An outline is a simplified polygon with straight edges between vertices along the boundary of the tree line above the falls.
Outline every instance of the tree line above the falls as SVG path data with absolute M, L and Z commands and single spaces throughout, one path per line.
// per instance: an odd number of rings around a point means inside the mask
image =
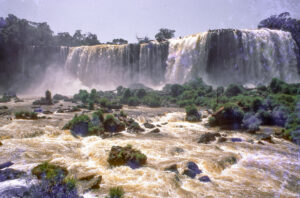
M 16 47 L 32 45 L 37 46 L 73 46 L 92 45 L 96 45 L 101 44 L 98 39 L 97 35 L 89 32 L 85 33 L 82 33 L 82 30 L 76 30 L 73 35 L 67 32 L 60 32 L 55 35 L 48 24 L 46 22 L 40 23 L 32 22 L 25 19 L 21 19 L 11 14 L 9 14 L 6 18 L 0 17 L 0 46 L 18 46 Z M 165 28 L 161 28 L 155 36 L 157 41 L 161 42 L 174 37 L 175 30 L 170 30 Z M 120 38 L 116 38 L 111 41 L 105 44 L 128 44 L 127 40 Z M 147 37 L 137 37 L 138 43 L 146 43 L 152 41 Z

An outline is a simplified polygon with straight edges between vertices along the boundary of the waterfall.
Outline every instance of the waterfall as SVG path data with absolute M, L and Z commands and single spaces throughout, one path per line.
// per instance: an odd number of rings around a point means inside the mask
M 160 43 L 152 42 L 147 44 L 110 45 L 83 46 L 70 48 L 65 65 L 66 69 L 86 84 L 91 86 L 96 85 L 103 85 L 113 87 L 120 85 L 128 85 L 132 83 L 142 83 L 150 85 L 156 85 L 161 84 L 164 80 L 164 75 L 166 67 L 166 60 L 168 53 L 168 43 Z
M 119 85 L 128 85 L 132 83 L 142 83 L 149 86 L 161 85 L 167 83 L 183 83 L 196 77 L 201 77 L 206 82 L 215 86 L 222 85 L 227 85 L 231 83 L 239 83 L 244 85 L 255 86 L 261 84 L 267 84 L 275 77 L 290 83 L 300 82 L 300 78 L 297 57 L 299 50 L 290 33 L 282 31 L 265 29 L 251 30 L 219 29 L 221 30 L 212 30 L 178 39 L 172 39 L 164 43 L 152 42 L 145 44 L 111 45 L 104 45 L 73 47 L 69 49 L 65 66 L 66 70 L 78 78 L 85 84 L 89 86 L 101 85 L 114 88 Z
M 185 37 L 182 39 L 173 39 L 169 41 L 169 53 L 167 61 L 166 80 L 169 83 L 183 83 L 195 77 L 201 77 L 208 83 L 214 85 L 227 85 L 231 83 L 238 83 L 246 85 L 256 85 L 269 83 L 273 77 L 278 78 L 290 83 L 299 82 L 300 77 L 297 65 L 297 58 L 298 48 L 290 33 L 276 30 L 263 29 L 257 30 L 237 30 L 225 29 L 223 30 L 214 30 L 203 33 Z

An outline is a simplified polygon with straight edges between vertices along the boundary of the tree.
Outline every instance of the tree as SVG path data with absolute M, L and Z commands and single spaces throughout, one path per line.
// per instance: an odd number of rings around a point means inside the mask
M 60 46 L 72 46 L 73 41 L 73 37 L 67 32 L 60 32 L 62 33 L 58 33 L 55 39 L 56 40 L 56 44 Z
M 117 45 L 128 44 L 128 41 L 124 39 L 120 38 L 118 39 L 113 39 L 112 43 Z
M 148 39 L 150 38 L 146 36 L 145 37 L 141 37 L 140 39 L 140 37 L 136 37 L 138 41 L 139 44 L 148 43 L 152 40 Z
M 167 28 L 161 28 L 157 34 L 156 33 L 155 37 L 158 42 L 162 42 L 168 40 L 166 39 L 170 39 L 174 37 L 175 30 L 165 29 Z
M 96 45 L 101 43 L 99 42 L 96 34 L 93 34 L 89 32 L 88 31 L 87 35 L 84 35 L 84 44 L 87 45 Z

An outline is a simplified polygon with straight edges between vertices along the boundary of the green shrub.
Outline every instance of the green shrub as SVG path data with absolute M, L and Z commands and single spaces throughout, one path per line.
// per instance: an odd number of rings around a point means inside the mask
M 72 97 L 76 100 L 80 100 L 83 104 L 86 104 L 88 100 L 89 96 L 89 94 L 87 90 L 79 90 L 79 93 L 74 95 L 74 97 Z
M 186 112 L 186 120 L 192 122 L 197 122 L 201 120 L 201 116 L 198 111 L 195 105 L 190 105 L 192 106 L 188 106 L 185 108 Z
M 37 176 L 38 180 L 39 179 L 45 178 L 49 180 L 54 180 L 59 177 L 64 178 L 65 178 L 68 173 L 68 172 L 66 169 L 56 165 L 50 164 L 49 162 L 45 162 L 37 166 L 32 169 L 32 174 L 36 176 Z
M 109 197 L 107 198 L 124 198 L 124 195 L 125 193 L 122 187 L 112 187 L 114 188 L 110 188 L 109 193 Z
M 159 96 L 152 94 L 148 94 L 147 96 L 143 98 L 143 104 L 144 104 L 150 107 L 160 107 L 161 105 L 161 100 Z
M 177 97 L 183 93 L 184 91 L 184 90 L 183 86 L 182 86 L 178 84 L 174 84 L 172 85 L 171 85 L 170 89 L 171 93 L 170 93 L 173 97 Z
M 128 100 L 128 105 L 131 106 L 138 106 L 140 103 L 139 99 L 136 97 L 130 97 Z
M 131 89 L 126 88 L 128 89 L 125 89 L 124 93 L 123 91 L 122 100 L 121 98 L 122 103 L 126 103 L 125 104 L 129 101 L 128 100 L 132 95 L 131 91 L 129 90 Z
M 236 96 L 242 93 L 243 93 L 244 89 L 241 85 L 231 84 L 227 87 L 227 88 L 225 92 L 225 94 L 227 97 L 231 97 Z
M 211 116 L 212 117 L 209 117 L 208 121 L 208 125 L 212 127 L 216 125 L 216 121 L 215 117 Z
M 178 103 L 177 104 L 181 107 L 186 107 L 187 106 L 194 105 L 195 101 L 194 103 L 194 100 L 180 100 L 176 102 Z
M 104 119 L 102 110 L 96 110 L 98 111 L 94 112 L 92 116 L 95 117 L 96 117 L 102 122 Z
M 18 111 L 20 112 L 15 112 L 15 118 L 18 119 L 31 119 L 33 120 L 38 119 L 37 113 L 33 112 L 25 111 Z
M 282 81 L 276 78 L 273 78 L 269 86 L 271 91 L 274 93 L 278 93 L 282 91 L 282 87 L 285 83 Z
M 76 113 L 72 120 L 67 123 L 63 128 L 63 130 L 70 129 L 72 129 L 74 126 L 75 125 L 81 122 L 88 122 L 88 123 L 90 122 L 90 118 L 86 115 L 79 115 L 79 117 Z
M 141 99 L 147 95 L 147 94 L 145 90 L 146 89 L 140 89 L 136 92 L 136 96 L 140 99 Z

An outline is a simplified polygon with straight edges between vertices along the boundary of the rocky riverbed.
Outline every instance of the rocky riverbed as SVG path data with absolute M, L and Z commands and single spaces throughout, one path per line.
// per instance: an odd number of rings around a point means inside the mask
M 123 131 L 112 137 L 103 139 L 97 136 L 81 137 L 74 137 L 69 130 L 62 130 L 63 126 L 77 114 L 84 112 L 89 115 L 94 111 L 83 110 L 72 113 L 73 102 L 62 102 L 49 106 L 34 107 L 32 103 L 35 98 L 25 98 L 23 102 L 2 104 L 8 107 L 0 110 L 0 164 L 10 161 L 14 164 L 9 167 L 13 172 L 11 177 L 4 177 L 8 168 L 1 169 L 0 176 L 0 195 L 12 188 L 25 188 L 37 181 L 30 171 L 37 165 L 46 161 L 65 168 L 69 174 L 78 180 L 77 184 L 78 192 L 83 197 L 105 197 L 111 187 L 119 186 L 123 187 L 126 197 L 143 197 L 147 198 L 162 197 L 256 197 L 299 197 L 300 187 L 300 151 L 298 146 L 288 141 L 276 138 L 277 127 L 261 127 L 260 134 L 251 134 L 206 127 L 210 113 L 202 111 L 203 118 L 201 122 L 191 123 L 184 121 L 185 114 L 183 109 L 175 108 L 122 107 L 124 111 L 144 128 L 145 132 L 133 133 Z M 112 146 L 125 146 L 129 144 L 139 150 L 147 156 L 147 161 L 145 165 L 137 169 L 132 169 L 128 166 L 110 167 L 107 160 Z M 38 111 L 39 120 L 31 120 L 15 119 L 13 113 L 20 110 L 34 110 Z M 100 181 L 99 188 L 91 188 Z M 146 122 L 150 123 L 151 127 L 143 127 Z

